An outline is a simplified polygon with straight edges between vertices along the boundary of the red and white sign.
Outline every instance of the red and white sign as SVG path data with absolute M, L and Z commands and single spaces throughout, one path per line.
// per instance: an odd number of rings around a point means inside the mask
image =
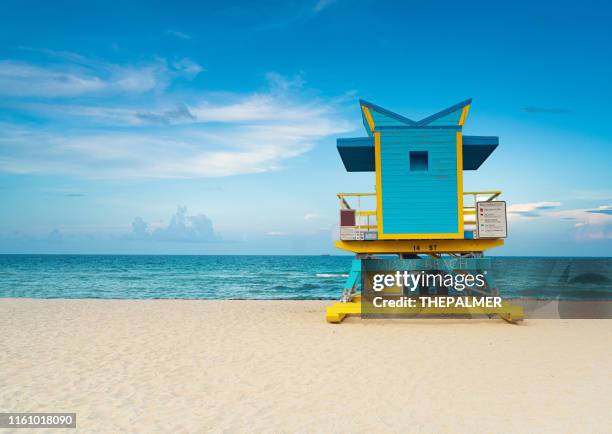
M 478 238 L 507 238 L 506 201 L 485 201 L 476 203 L 476 217 Z

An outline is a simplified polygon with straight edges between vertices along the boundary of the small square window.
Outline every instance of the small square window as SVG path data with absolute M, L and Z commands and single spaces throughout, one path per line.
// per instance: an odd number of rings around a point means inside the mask
M 409 151 L 410 167 L 410 171 L 428 171 L 428 151 Z

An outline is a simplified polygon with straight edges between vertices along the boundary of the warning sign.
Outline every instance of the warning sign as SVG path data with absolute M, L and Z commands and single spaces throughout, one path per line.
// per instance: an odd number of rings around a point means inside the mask
M 506 201 L 486 201 L 484 202 L 477 202 L 476 207 L 477 230 L 478 238 L 507 238 Z

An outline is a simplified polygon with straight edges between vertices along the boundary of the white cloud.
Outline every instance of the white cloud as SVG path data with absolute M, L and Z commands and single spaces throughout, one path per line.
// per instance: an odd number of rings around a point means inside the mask
M 268 82 L 272 91 L 278 91 L 285 92 L 290 90 L 302 88 L 304 86 L 305 82 L 301 75 L 298 75 L 294 78 L 290 79 L 282 75 L 275 72 L 267 72 L 266 75 L 266 79 Z
M 136 217 L 132 224 L 132 234 L 133 238 L 140 239 L 144 238 L 149 236 L 149 232 L 148 234 L 147 229 L 148 226 L 141 217 Z
M 78 68 L 68 68 L 40 67 L 21 62 L 5 61 L 0 61 L 0 94 L 14 96 L 53 97 L 70 97 L 91 94 L 127 92 L 139 93 L 151 90 L 160 84 L 162 79 L 160 70 L 157 66 L 129 67 L 111 67 L 105 75 L 97 74 Z
M 612 215 L 612 205 L 603 205 L 605 206 L 600 206 L 594 209 L 590 209 L 586 212 L 600 214 Z
M 173 102 L 152 107 L 149 103 L 142 107 L 124 106 L 111 106 L 31 103 L 21 105 L 26 109 L 38 112 L 53 118 L 73 117 L 104 125 L 113 124 L 118 126 L 163 123 L 174 125 L 183 124 L 196 124 L 229 123 L 247 125 L 285 125 L 288 129 L 292 126 L 299 128 L 303 125 L 321 126 L 326 130 L 341 128 L 344 132 L 349 127 L 348 123 L 338 118 L 337 102 L 333 101 L 308 100 L 298 97 L 290 97 L 270 93 L 240 94 L 226 93 L 222 95 L 201 95 L 191 104 Z
M 73 96 L 88 93 L 100 92 L 107 84 L 104 80 L 94 75 L 84 72 L 73 70 L 56 70 L 49 68 L 44 68 L 21 62 L 9 61 L 0 61 L 0 94 L 20 96 Z
M 49 103 L 20 102 L 19 109 L 46 118 L 46 126 L 0 125 L 0 171 L 16 173 L 40 173 L 63 174 L 92 178 L 185 178 L 218 177 L 274 171 L 283 168 L 283 162 L 308 152 L 323 138 L 351 130 L 353 125 L 343 120 L 339 102 L 307 97 L 300 92 L 297 84 L 281 86 L 270 82 L 270 91 L 248 94 L 226 93 L 200 93 L 188 96 L 188 104 L 163 91 L 157 95 L 153 104 L 148 100 L 136 102 L 131 98 L 124 102 L 120 97 L 114 98 L 114 105 L 108 105 L 107 99 L 77 105 L 60 101 Z M 197 67 L 183 61 L 173 67 L 185 75 L 197 73 Z M 121 86 L 136 86 L 127 77 Z M 61 88 L 48 94 L 58 94 L 64 92 Z M 274 75 L 277 82 L 282 80 Z
M 271 232 L 267 232 L 266 235 L 271 236 L 280 237 L 284 236 L 288 236 L 289 234 L 288 232 L 278 231 L 269 231 Z
M 304 215 L 304 220 L 315 220 L 320 218 L 320 215 L 315 213 L 308 213 Z
M 612 206 L 608 205 L 604 205 L 596 208 L 580 209 L 576 209 L 560 211 L 547 214 L 548 216 L 559 219 L 571 221 L 575 221 L 573 228 L 576 239 L 581 240 L 601 240 L 612 239 Z
M 536 217 L 540 216 L 542 211 L 546 211 L 557 208 L 562 205 L 560 202 L 536 202 L 532 203 L 518 204 L 513 204 L 507 207 L 507 214 L 514 215 L 524 217 Z
M 190 109 L 199 122 L 235 122 L 268 121 L 274 122 L 283 121 L 297 121 L 306 122 L 311 118 L 321 122 L 328 116 L 333 117 L 334 108 L 322 101 L 300 102 L 294 99 L 289 99 L 269 94 L 256 94 L 252 95 L 244 95 L 228 96 L 228 101 L 217 101 L 205 100 Z M 337 122 L 337 119 L 329 119 L 328 123 Z
M 190 77 L 194 77 L 206 70 L 202 66 L 192 60 L 188 58 L 183 58 L 179 60 L 171 63 L 175 70 Z
M 594 208 L 560 210 L 552 211 L 562 205 L 558 202 L 534 202 L 536 203 L 516 204 L 508 207 L 509 218 L 513 220 L 527 218 L 542 217 L 573 222 L 571 230 L 575 238 L 579 241 L 612 239 L 612 205 L 605 205 Z
M 120 95 L 126 93 L 142 93 L 157 89 L 164 89 L 170 81 L 178 77 L 193 78 L 205 69 L 188 57 L 169 63 L 164 58 L 141 64 L 116 64 L 89 59 L 74 53 L 58 52 L 47 50 L 33 50 L 63 61 L 47 63 L 43 66 L 28 62 L 13 60 L 0 60 L 0 95 L 19 97 L 50 98 L 83 96 Z
M 192 215 L 188 215 L 186 206 L 178 206 L 176 212 L 171 218 L 169 223 L 150 230 L 148 226 L 141 217 L 137 217 L 132 224 L 132 232 L 125 238 L 130 239 L 139 240 L 148 239 L 160 241 L 187 242 L 212 242 L 220 240 L 220 236 L 214 231 L 212 222 L 205 214 Z
M 342 128 L 326 125 L 327 121 L 315 119 L 306 121 L 301 125 L 290 126 L 286 124 L 252 125 L 209 130 L 193 128 L 166 134 L 141 132 L 65 133 L 40 133 L 4 125 L 0 137 L 0 170 L 17 173 L 54 173 L 71 174 L 91 178 L 178 178 L 219 177 L 279 170 L 285 160 L 296 157 L 312 149 L 316 140 L 342 130 Z
M 192 36 L 186 33 L 170 29 L 169 29 L 165 31 L 165 34 L 176 37 L 177 38 L 187 40 L 191 40 Z
M 331 5 L 331 4 L 335 3 L 336 0 L 318 0 L 313 7 L 313 11 L 316 13 L 320 12 Z

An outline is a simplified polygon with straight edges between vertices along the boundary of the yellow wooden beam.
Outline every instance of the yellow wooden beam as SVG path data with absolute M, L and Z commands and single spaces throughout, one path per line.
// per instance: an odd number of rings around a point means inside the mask
M 361 241 L 335 241 L 335 247 L 354 253 L 386 254 L 401 253 L 415 253 L 415 254 L 444 253 L 481 252 L 496 247 L 504 245 L 504 239 L 445 239 L 443 240 L 383 240 Z
M 461 132 L 456 132 L 456 148 L 457 152 L 456 156 L 457 162 L 457 195 L 458 217 L 458 236 L 453 238 L 464 238 L 465 234 L 464 226 L 463 203 L 463 193 L 462 195 L 463 187 L 463 140 Z M 465 107 L 464 112 L 465 114 Z
M 366 196 L 374 196 L 377 194 L 373 192 L 369 193 L 337 193 L 337 196 L 340 197 L 347 197 Z
M 501 307 L 447 307 L 443 308 L 439 307 L 420 307 L 384 308 L 384 309 L 365 306 L 366 313 L 397 316 L 398 315 L 415 316 L 419 315 L 430 316 L 467 315 L 497 315 L 506 321 L 513 323 L 524 319 L 524 312 L 521 306 L 513 305 L 506 301 L 501 301 Z M 361 299 L 356 297 L 352 302 L 338 302 L 327 308 L 326 313 L 326 320 L 331 323 L 339 323 L 343 321 L 347 315 L 360 315 L 362 311 Z
M 502 301 L 500 307 L 434 307 L 402 307 L 392 308 L 388 307 L 382 308 L 377 308 L 369 304 L 365 304 L 365 313 L 386 315 L 384 314 L 395 315 L 472 315 L 505 315 L 509 316 L 515 320 L 521 320 L 524 316 L 522 306 L 513 305 L 506 301 Z
M 492 194 L 499 195 L 503 192 L 499 191 L 464 191 L 463 194 L 466 195 L 472 195 L 476 194 L 477 195 L 485 195 L 487 194 L 494 195 Z
M 336 303 L 326 309 L 326 321 L 332 323 L 339 323 L 343 321 L 346 315 L 353 314 L 361 314 L 361 305 L 360 301 L 353 301 L 351 302 L 342 302 Z
M 462 113 L 459 121 L 459 125 L 462 126 L 464 125 L 467 118 L 468 113 L 470 108 L 470 105 L 467 105 L 463 108 Z
M 375 124 L 372 117 L 368 107 L 366 106 L 362 106 L 362 109 L 367 122 L 370 130 L 372 132 L 374 132 L 375 128 Z

